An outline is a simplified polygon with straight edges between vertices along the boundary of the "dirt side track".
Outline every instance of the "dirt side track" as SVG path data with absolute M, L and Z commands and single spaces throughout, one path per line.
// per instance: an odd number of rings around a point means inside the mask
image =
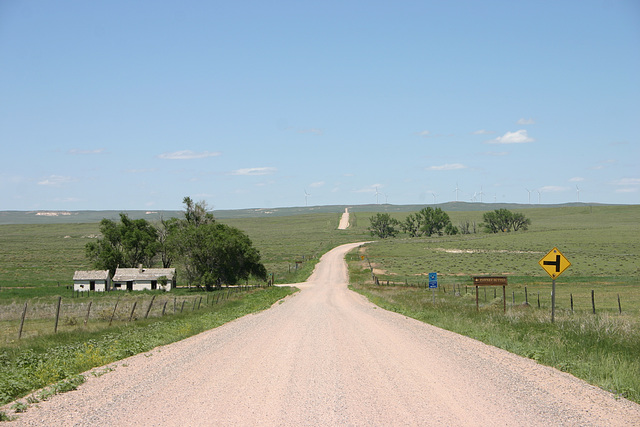
M 266 311 L 248 316 L 185 340 L 118 362 L 115 370 L 99 377 L 87 376 L 89 380 L 76 391 L 59 395 L 30 409 L 11 425 L 141 426 L 254 425 L 300 426 L 305 425 L 370 425 L 585 426 L 640 425 L 640 405 L 624 400 L 562 372 L 459 335 L 378 308 L 359 295 L 348 290 L 344 254 L 359 244 L 339 246 L 324 256 L 309 281 L 298 285 L 302 291 Z

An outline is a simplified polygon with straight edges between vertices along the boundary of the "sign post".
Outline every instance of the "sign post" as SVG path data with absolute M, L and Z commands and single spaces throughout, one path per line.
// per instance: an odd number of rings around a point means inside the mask
M 506 313 L 506 295 L 507 277 L 501 276 L 477 276 L 473 278 L 473 283 L 475 287 L 476 297 L 476 308 L 479 312 L 478 287 L 481 286 L 502 286 L 503 290 L 503 312 Z
M 433 303 L 435 307 L 435 290 L 436 290 L 438 286 L 437 279 L 437 274 L 438 273 L 434 272 L 433 273 L 429 273 L 429 287 L 432 291 L 433 297 Z
M 563 254 L 555 247 L 550 251 L 539 261 L 539 265 L 549 274 L 552 279 L 552 299 L 551 303 L 552 307 L 551 316 L 551 322 L 554 323 L 555 317 L 555 301 L 556 291 L 555 293 L 556 278 L 566 270 L 571 264 Z

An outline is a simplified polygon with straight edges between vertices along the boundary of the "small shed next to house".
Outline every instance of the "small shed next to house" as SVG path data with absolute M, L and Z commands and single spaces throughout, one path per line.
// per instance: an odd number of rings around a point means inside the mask
M 96 291 L 100 292 L 109 291 L 111 287 L 111 276 L 108 270 L 92 270 L 90 271 L 76 271 L 73 277 L 74 287 L 74 291 Z
M 133 291 L 163 289 L 167 291 L 171 290 L 175 285 L 175 268 L 147 268 L 139 267 L 137 268 L 117 268 L 113 280 L 113 288 L 117 290 L 129 290 Z

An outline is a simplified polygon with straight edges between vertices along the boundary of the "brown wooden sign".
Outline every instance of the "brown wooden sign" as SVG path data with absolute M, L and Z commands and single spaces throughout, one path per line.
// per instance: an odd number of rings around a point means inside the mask
M 476 307 L 479 311 L 479 307 L 478 288 L 480 286 L 503 286 L 503 310 L 506 314 L 506 295 L 507 277 L 503 276 L 474 276 L 473 279 L 473 284 L 476 288 Z
M 473 282 L 474 286 L 507 286 L 507 277 L 501 276 L 477 276 L 473 278 Z

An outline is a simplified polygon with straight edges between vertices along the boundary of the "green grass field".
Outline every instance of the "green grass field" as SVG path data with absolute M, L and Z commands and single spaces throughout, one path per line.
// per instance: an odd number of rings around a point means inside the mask
M 63 224 L 18 224 L 0 225 L 0 302 L 10 297 L 29 297 L 64 294 L 67 285 L 71 285 L 73 275 L 76 270 L 91 269 L 85 254 L 86 243 L 99 236 L 99 224 Z M 261 253 L 263 260 L 269 272 L 274 274 L 276 283 L 290 283 L 304 280 L 310 273 L 318 258 L 328 250 L 340 244 L 369 238 L 364 226 L 342 231 L 337 229 L 340 217 L 339 213 L 321 213 L 284 217 L 224 219 L 219 221 L 239 228 L 247 233 Z M 296 261 L 303 261 L 296 272 Z M 55 289 L 59 284 L 63 289 Z
M 574 309 L 591 310 L 591 290 L 595 290 L 596 310 L 618 311 L 617 294 L 621 295 L 621 304 L 624 311 L 640 316 L 640 206 L 596 207 L 529 209 L 522 211 L 533 221 L 530 230 L 525 232 L 489 234 L 482 233 L 459 236 L 448 236 L 428 238 L 400 238 L 383 240 L 368 246 L 367 255 L 381 281 L 395 283 L 409 283 L 426 282 L 428 272 L 437 272 L 443 286 L 472 286 L 471 276 L 488 275 L 505 275 L 509 279 L 508 301 L 514 292 L 519 303 L 524 302 L 526 286 L 530 299 L 534 296 L 536 305 L 538 291 L 544 304 L 550 304 L 551 278 L 537 263 L 552 248 L 557 247 L 572 264 L 557 280 L 557 306 L 570 308 L 571 293 L 574 298 Z M 453 224 L 466 220 L 481 222 L 482 212 L 454 212 L 450 214 Z
M 485 234 L 479 230 L 483 211 L 457 210 L 448 212 L 454 225 L 464 222 L 477 223 L 476 234 L 412 239 L 402 235 L 393 239 L 379 240 L 348 256 L 353 287 L 384 307 L 484 341 L 559 368 L 636 401 L 640 401 L 640 291 L 640 206 L 576 206 L 517 209 L 533 221 L 528 232 Z M 71 298 L 71 279 L 75 270 L 91 268 L 84 254 L 85 244 L 98 235 L 99 223 L 81 224 L 63 223 L 59 224 L 0 224 L 0 305 L 5 313 L 20 312 L 25 301 L 42 313 L 41 318 L 30 320 L 27 331 L 43 330 L 20 342 L 10 337 L 0 349 L 0 354 L 14 354 L 34 339 L 46 339 L 52 346 L 59 340 L 51 332 L 52 305 L 60 295 L 68 309 L 74 308 L 78 314 L 67 317 L 59 337 L 77 334 L 79 341 L 87 333 L 106 333 L 79 326 L 89 298 Z M 225 218 L 220 221 L 244 230 L 261 253 L 266 267 L 278 283 L 296 283 L 306 280 L 322 253 L 340 244 L 374 239 L 368 234 L 369 219 L 374 213 L 353 209 L 350 230 L 336 230 L 341 213 L 331 212 L 257 218 Z M 537 263 L 552 247 L 558 247 L 573 265 L 557 279 L 557 322 L 550 324 L 551 279 Z M 143 296 L 114 293 L 93 295 L 96 317 L 88 322 L 99 330 L 99 313 L 109 309 L 119 296 L 126 298 L 117 328 L 128 327 L 127 314 L 133 301 Z M 476 311 L 471 277 L 475 275 L 503 275 L 508 277 L 506 315 L 502 311 L 501 289 L 480 288 L 480 310 Z M 424 288 L 428 272 L 438 272 L 440 286 L 433 306 L 431 292 Z M 192 302 L 195 298 L 188 289 L 180 289 L 167 295 L 158 294 L 158 299 L 176 297 Z M 372 286 L 368 262 L 360 260 L 364 254 L 371 263 L 380 282 L 391 286 Z M 383 205 L 372 207 L 403 220 L 409 212 L 399 212 Z M 7 314 L 0 320 L 15 337 L 16 319 Z M 594 290 L 597 315 L 592 314 L 591 290 Z M 525 289 L 530 306 L 524 308 Z M 575 307 L 571 312 L 571 296 Z M 619 314 L 618 295 L 622 310 Z

